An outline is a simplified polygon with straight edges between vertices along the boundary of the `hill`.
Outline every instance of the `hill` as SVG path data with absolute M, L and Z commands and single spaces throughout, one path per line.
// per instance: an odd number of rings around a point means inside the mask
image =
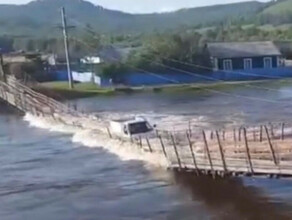
M 273 24 L 275 25 L 292 23 L 292 1 L 290 0 L 279 0 L 272 4 L 261 12 L 259 15 L 260 22 L 263 24 Z
M 290 0 L 280 0 L 282 1 L 277 1 L 276 4 L 273 4 L 265 9 L 266 10 L 263 10 L 262 14 L 273 15 L 279 15 L 287 13 L 292 13 L 292 1 Z
M 153 14 L 136 16 L 137 22 L 141 23 L 140 24 L 148 22 L 148 27 L 152 24 L 150 28 L 158 29 L 165 28 L 163 29 L 172 28 L 176 28 L 182 26 L 212 25 L 222 23 L 228 20 L 243 19 L 255 16 L 255 15 L 265 7 L 265 4 L 254 1 L 249 2 L 238 3 L 222 5 L 217 5 L 205 7 L 194 8 L 179 10 L 174 12 L 159 14 Z
M 70 20 L 71 18 L 83 24 L 92 24 L 97 27 L 99 26 L 104 31 L 115 29 L 124 22 L 130 21 L 132 16 L 121 12 L 111 11 L 82 0 L 39 0 L 23 5 L 0 5 L 0 16 L 1 34 L 12 34 L 21 35 L 25 34 L 32 35 L 41 35 L 45 36 L 50 35 L 54 35 L 61 32 L 56 27 L 61 25 L 61 16 L 60 8 L 65 6 L 68 17 L 68 23 L 75 24 L 74 22 Z
M 24 35 L 47 36 L 60 34 L 56 27 L 60 23 L 60 7 L 65 6 L 70 23 L 76 25 L 73 20 L 76 20 L 83 24 L 88 24 L 101 32 L 114 32 L 118 33 L 125 32 L 144 32 L 156 30 L 162 30 L 176 28 L 180 26 L 191 26 L 211 24 L 217 24 L 234 19 L 243 19 L 254 16 L 263 10 L 266 4 L 254 1 L 232 4 L 186 9 L 168 13 L 144 14 L 131 14 L 105 9 L 82 0 L 39 0 L 23 5 L 0 5 L 0 23 L 1 27 L 0 34 L 15 35 Z

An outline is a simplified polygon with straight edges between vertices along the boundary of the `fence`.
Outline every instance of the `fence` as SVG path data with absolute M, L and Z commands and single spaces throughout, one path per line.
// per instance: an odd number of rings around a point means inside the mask
M 218 71 L 201 73 L 199 72 L 192 72 L 190 69 L 190 73 L 187 74 L 179 71 L 171 71 L 167 73 L 163 73 L 156 75 L 138 72 L 127 73 L 122 75 L 120 81 L 124 84 L 130 86 L 138 86 L 149 85 L 147 86 L 156 85 L 161 85 L 172 84 L 173 81 L 183 84 L 206 82 L 227 81 L 240 81 L 251 80 L 270 79 L 274 77 L 279 78 L 292 77 L 291 67 L 281 67 L 269 69 L 260 68 L 249 70 L 241 70 L 239 75 L 236 71 L 232 72 Z
M 156 137 L 152 138 L 145 138 L 141 137 L 130 140 L 133 144 L 147 152 L 164 155 L 170 163 L 170 168 L 182 171 L 192 171 L 198 174 L 210 174 L 214 176 L 239 175 L 263 175 L 271 177 L 292 176 L 292 149 L 291 145 L 292 127 L 284 123 L 279 124 L 272 124 L 249 128 L 243 127 L 224 130 L 205 130 L 197 131 L 189 130 L 173 133 L 166 131 L 156 131 Z M 112 134 L 108 130 L 109 138 L 117 138 Z
M 11 76 L 7 76 L 6 82 L 0 81 L 0 98 L 21 111 L 26 113 L 30 113 L 36 115 L 49 116 L 53 117 L 55 113 L 66 113 L 74 115 L 78 115 L 78 113 L 67 106 L 55 100 L 37 92 L 31 89 L 20 82 Z

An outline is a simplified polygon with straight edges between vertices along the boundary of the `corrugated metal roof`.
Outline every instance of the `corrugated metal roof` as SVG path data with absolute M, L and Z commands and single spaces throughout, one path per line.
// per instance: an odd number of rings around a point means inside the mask
M 248 57 L 252 57 L 274 55 L 281 55 L 280 51 L 279 50 L 272 41 L 265 41 L 263 42 L 231 42 L 209 43 L 207 44 L 208 50 L 211 56 L 211 57 L 220 58 L 231 58 Z

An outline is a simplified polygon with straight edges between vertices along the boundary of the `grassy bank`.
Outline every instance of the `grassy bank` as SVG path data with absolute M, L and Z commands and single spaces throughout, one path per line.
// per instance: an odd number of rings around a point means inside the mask
M 74 89 L 69 89 L 69 87 L 68 82 L 48 82 L 46 83 L 42 83 L 38 85 L 40 86 L 35 87 L 36 90 L 40 92 L 56 99 L 71 99 L 88 97 L 100 95 L 110 95 L 114 94 L 114 89 L 100 88 L 95 85 L 91 83 L 79 83 L 74 85 Z
M 270 80 L 244 81 L 226 82 L 206 83 L 184 84 L 161 85 L 157 86 L 150 86 L 130 87 L 108 88 L 101 88 L 91 83 L 81 83 L 75 84 L 73 91 L 69 89 L 68 82 L 55 82 L 43 83 L 35 89 L 47 95 L 56 99 L 72 99 L 103 95 L 113 95 L 123 93 L 132 94 L 130 93 L 145 92 L 178 92 L 189 91 L 208 92 L 208 89 L 214 89 L 222 91 L 226 91 L 231 90 L 235 88 L 242 87 L 246 86 L 247 84 L 251 85 L 255 84 L 256 86 L 264 83 L 266 87 L 271 87 L 275 88 L 287 85 L 287 86 L 292 84 L 292 79 L 283 79 L 279 80 Z M 267 84 L 271 83 L 271 85 Z

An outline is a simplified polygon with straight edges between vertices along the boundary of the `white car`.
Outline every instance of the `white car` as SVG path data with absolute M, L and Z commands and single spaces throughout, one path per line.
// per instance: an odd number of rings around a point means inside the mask
M 154 128 L 157 126 L 151 126 L 150 124 L 145 118 L 141 117 L 137 117 L 135 118 L 128 119 L 112 120 L 110 123 L 110 130 L 112 134 L 121 138 L 131 139 L 148 138 L 153 138 L 155 135 Z

